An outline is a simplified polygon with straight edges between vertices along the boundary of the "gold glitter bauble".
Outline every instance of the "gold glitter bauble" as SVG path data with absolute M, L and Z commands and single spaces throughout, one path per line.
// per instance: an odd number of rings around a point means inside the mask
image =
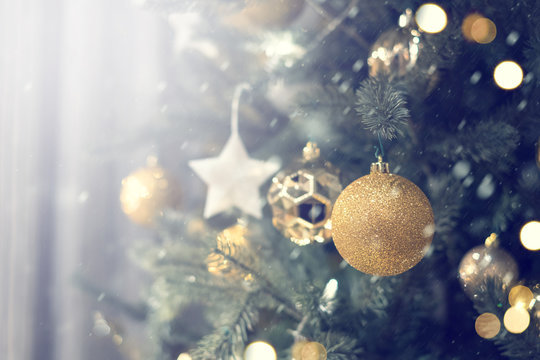
M 478 335 L 483 338 L 488 339 L 495 337 L 500 331 L 501 324 L 498 318 L 495 314 L 489 313 L 484 313 L 478 316 L 475 322 L 475 329 Z
M 306 161 L 301 169 L 281 172 L 272 179 L 272 184 L 269 189 L 267 197 L 273 213 L 273 224 L 286 237 L 298 245 L 305 245 L 315 243 L 325 243 L 331 241 L 331 214 L 333 205 L 342 188 L 335 170 L 328 164 L 324 165 L 317 162 L 319 152 L 317 147 L 308 148 L 314 144 L 309 143 L 304 150 L 304 157 Z
M 152 226 L 156 217 L 160 215 L 165 208 L 174 208 L 178 206 L 180 202 L 180 186 L 176 180 L 162 168 L 156 165 L 138 169 L 122 180 L 122 187 L 120 195 L 120 201 L 123 212 L 135 223 L 146 226 Z
M 518 267 L 515 261 L 510 254 L 494 245 L 487 246 L 482 245 L 473 248 L 467 252 L 461 261 L 459 267 L 459 276 L 461 284 L 466 294 L 472 299 L 486 291 L 486 279 L 491 278 L 495 278 L 499 279 L 507 286 L 511 285 L 518 277 Z
M 431 206 L 426 196 L 414 183 L 400 176 L 388 172 L 388 164 L 380 161 L 372 165 L 370 174 L 358 179 L 345 188 L 336 201 L 332 215 L 333 239 L 337 249 L 341 255 L 351 266 L 365 273 L 382 276 L 397 275 L 410 269 L 422 259 L 431 244 L 434 232 L 434 219 Z

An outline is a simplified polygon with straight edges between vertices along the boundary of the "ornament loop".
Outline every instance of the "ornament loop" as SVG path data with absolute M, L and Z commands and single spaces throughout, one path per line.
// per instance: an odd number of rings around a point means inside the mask
M 240 83 L 235 89 L 231 106 L 231 134 L 238 134 L 238 128 L 239 108 L 239 104 L 241 96 L 243 91 L 247 91 L 251 90 L 251 86 L 247 83 Z

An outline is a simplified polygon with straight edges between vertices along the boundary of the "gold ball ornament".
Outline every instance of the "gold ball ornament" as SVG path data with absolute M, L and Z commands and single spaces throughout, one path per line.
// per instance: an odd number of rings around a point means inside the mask
M 134 222 L 140 225 L 146 226 L 150 226 L 154 225 L 155 218 L 161 214 L 166 208 L 176 208 L 181 202 L 180 187 L 177 181 L 166 170 L 154 164 L 147 167 L 138 169 L 130 174 L 122 180 L 122 186 L 120 196 L 120 201 L 123 212 Z
M 304 162 L 301 169 L 281 172 L 272 179 L 272 184 L 269 189 L 267 199 L 272 209 L 273 217 L 272 221 L 275 228 L 297 245 L 306 245 L 314 243 L 328 243 L 331 239 L 331 214 L 333 205 L 342 189 L 337 172 L 328 164 L 322 164 L 318 161 L 319 155 L 319 150 L 314 143 L 308 143 L 304 150 Z
M 489 278 L 495 278 L 500 279 L 505 286 L 510 286 L 518 277 L 518 267 L 512 256 L 505 251 L 497 247 L 496 242 L 496 234 L 491 234 L 486 240 L 486 244 L 479 246 L 473 248 L 467 252 L 461 261 L 459 267 L 459 278 L 463 289 L 470 299 L 474 299 L 485 291 L 485 280 Z
M 400 18 L 400 27 L 392 28 L 382 33 L 371 47 L 367 61 L 369 68 L 369 75 L 373 77 L 383 76 L 390 80 L 405 81 L 409 91 L 427 96 L 434 88 L 438 81 L 439 77 L 436 67 L 431 64 L 424 64 L 422 57 L 424 42 L 421 32 L 413 26 L 413 22 L 412 11 L 408 9 Z
M 332 216 L 333 236 L 334 244 L 341 255 L 353 268 L 368 274 L 383 276 L 397 275 L 409 270 L 423 258 L 431 243 L 435 228 L 432 208 L 425 194 L 412 182 L 398 175 L 389 173 L 388 164 L 380 161 L 372 164 L 370 174 L 362 177 L 350 184 L 339 196 L 334 206 Z
M 250 32 L 268 29 L 278 29 L 287 27 L 290 24 L 300 15 L 304 7 L 304 0 L 245 0 L 246 5 L 243 9 L 224 18 L 225 23 L 238 29 Z

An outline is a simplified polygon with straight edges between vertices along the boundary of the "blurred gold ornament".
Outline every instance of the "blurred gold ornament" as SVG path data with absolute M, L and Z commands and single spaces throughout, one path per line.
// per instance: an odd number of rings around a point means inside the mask
M 518 267 L 512 256 L 505 251 L 497 247 L 496 241 L 496 234 L 492 234 L 486 240 L 486 245 L 477 246 L 467 252 L 461 261 L 459 267 L 459 276 L 461 284 L 466 294 L 473 299 L 485 290 L 485 280 L 489 278 L 496 278 L 501 280 L 505 286 L 510 286 L 518 277 Z
M 248 31 L 254 31 L 267 29 L 269 30 L 274 29 L 285 28 L 299 16 L 304 7 L 304 0 L 245 0 L 246 6 L 239 11 L 224 18 L 225 23 L 238 29 Z
M 369 68 L 369 75 L 373 77 L 386 77 L 390 81 L 398 80 L 405 81 L 409 92 L 414 93 L 422 94 L 426 96 L 433 90 L 439 79 L 439 75 L 436 67 L 431 64 L 427 65 L 422 63 L 421 59 L 424 43 L 420 31 L 413 26 L 412 10 L 408 9 L 405 13 L 401 15 L 399 23 L 400 27 L 393 28 L 386 31 L 381 34 L 371 47 L 367 61 Z
M 290 360 L 302 360 L 302 351 L 303 347 L 310 341 L 305 340 L 301 340 L 294 343 L 291 349 L 291 353 L 292 359 Z
M 325 347 L 321 344 L 317 342 L 313 342 L 302 340 L 295 343 L 292 348 L 291 352 L 292 356 L 292 360 L 327 360 L 327 352 Z
M 524 308 L 520 306 L 511 306 L 505 313 L 503 321 L 506 329 L 508 331 L 511 333 L 518 334 L 524 332 L 528 327 L 530 323 L 530 315 L 528 311 Z
M 495 314 L 489 313 L 484 313 L 478 316 L 475 322 L 475 330 L 479 336 L 486 339 L 490 339 L 494 337 L 499 333 L 501 325 L 499 319 Z
M 217 239 L 216 249 L 207 256 L 206 261 L 207 268 L 209 272 L 215 275 L 238 278 L 243 278 L 248 282 L 251 278 L 251 274 L 247 273 L 234 264 L 231 258 L 238 259 L 244 261 L 248 261 L 248 243 L 245 237 L 248 228 L 241 224 L 237 224 L 228 228 L 227 228 L 218 234 Z
M 508 300 L 511 306 L 520 306 L 525 308 L 529 307 L 534 298 L 532 291 L 527 287 L 522 285 L 518 285 L 513 287 L 510 291 L 508 296 Z
M 332 212 L 333 240 L 339 253 L 351 266 L 365 273 L 382 276 L 396 275 L 405 272 L 414 266 L 423 258 L 431 243 L 435 228 L 433 213 L 429 201 L 423 192 L 409 180 L 389 172 L 388 165 L 379 158 L 379 162 L 371 164 L 371 173 L 354 181 L 339 195 Z
M 402 78 L 415 68 L 421 47 L 420 34 L 415 30 L 408 28 L 399 28 L 397 29 L 391 29 L 383 32 L 372 46 L 367 62 L 369 66 L 369 72 L 370 76 L 375 76 L 382 75 L 387 76 L 392 80 L 396 78 Z
M 122 180 L 122 187 L 120 195 L 121 206 L 124 213 L 135 223 L 146 226 L 152 226 L 156 217 L 160 215 L 166 208 L 174 208 L 178 206 L 181 198 L 180 193 L 180 187 L 178 183 L 167 171 L 153 163 L 154 160 L 149 160 L 149 166 L 135 171 Z
M 302 349 L 302 355 L 301 360 L 326 360 L 327 358 L 327 352 L 324 346 L 321 344 L 317 342 L 310 342 L 306 344 L 305 344 Z
M 268 192 L 267 198 L 273 213 L 273 225 L 286 237 L 298 245 L 305 245 L 315 243 L 325 243 L 331 241 L 331 214 L 333 205 L 342 188 L 336 170 L 328 164 L 322 164 L 317 161 L 319 157 L 319 150 L 314 143 L 308 143 L 303 152 L 304 162 L 300 169 L 283 171 L 274 177 Z

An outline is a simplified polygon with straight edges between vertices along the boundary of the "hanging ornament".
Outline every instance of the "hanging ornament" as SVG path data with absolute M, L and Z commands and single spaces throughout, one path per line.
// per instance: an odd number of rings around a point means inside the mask
M 388 163 L 383 162 L 379 155 L 379 162 L 371 164 L 371 173 L 358 179 L 345 188 L 336 201 L 332 214 L 332 228 L 334 244 L 341 255 L 351 266 L 365 273 L 382 276 L 396 275 L 405 272 L 414 266 L 423 258 L 431 243 L 435 229 L 433 212 L 428 199 L 418 187 L 407 179 L 389 172 Z
M 238 112 L 239 102 L 242 91 L 250 88 L 245 83 L 236 88 L 232 104 L 231 125 L 231 135 L 222 151 L 218 157 L 190 161 L 189 165 L 203 180 L 208 186 L 208 192 L 204 212 L 204 217 L 209 218 L 230 208 L 235 207 L 252 216 L 258 218 L 262 218 L 262 204 L 259 193 L 259 187 L 273 174 L 279 169 L 279 165 L 273 162 L 251 159 L 248 154 L 238 132 Z
M 304 0 L 246 0 L 246 6 L 239 11 L 225 17 L 224 22 L 232 27 L 249 32 L 253 32 L 263 30 L 274 30 L 287 27 L 300 15 L 304 7 Z
M 461 261 L 459 267 L 459 276 L 461 284 L 466 294 L 472 299 L 476 298 L 480 294 L 485 291 L 485 280 L 489 278 L 495 278 L 501 280 L 505 286 L 510 286 L 518 277 L 518 267 L 512 256 L 505 251 L 497 247 L 497 235 L 493 233 L 486 239 L 485 245 L 478 246 L 473 248 L 467 252 Z
M 369 68 L 369 76 L 376 77 L 382 76 L 391 81 L 395 80 L 400 81 L 405 80 L 410 92 L 411 90 L 420 89 L 427 95 L 431 92 L 438 80 L 437 70 L 435 66 L 420 64 L 422 52 L 424 45 L 421 33 L 413 24 L 413 15 L 411 10 L 407 9 L 405 13 L 400 16 L 399 24 L 399 28 L 393 28 L 382 33 L 372 46 L 367 61 Z
M 180 187 L 177 181 L 165 170 L 157 165 L 157 159 L 154 157 L 148 157 L 148 167 L 138 169 L 130 174 L 122 180 L 122 186 L 120 196 L 120 201 L 123 212 L 135 223 L 146 226 L 152 226 L 157 216 L 161 215 L 166 208 L 174 208 L 178 206 L 180 202 Z
M 232 258 L 244 262 L 251 262 L 253 261 L 249 255 L 248 244 L 245 236 L 247 232 L 246 226 L 239 223 L 224 230 L 217 235 L 216 248 L 207 256 L 206 263 L 208 271 L 217 276 L 222 276 L 230 278 L 242 278 L 246 281 L 252 281 L 252 275 L 242 269 L 234 264 Z
M 316 144 L 309 142 L 303 150 L 303 159 L 300 166 L 296 165 L 294 170 L 288 170 L 281 172 L 272 179 L 272 184 L 268 192 L 267 198 L 273 213 L 273 225 L 286 237 L 298 245 L 305 245 L 315 243 L 328 243 L 331 239 L 331 214 L 333 205 L 342 189 L 336 170 L 328 163 L 320 162 L 320 151 Z

